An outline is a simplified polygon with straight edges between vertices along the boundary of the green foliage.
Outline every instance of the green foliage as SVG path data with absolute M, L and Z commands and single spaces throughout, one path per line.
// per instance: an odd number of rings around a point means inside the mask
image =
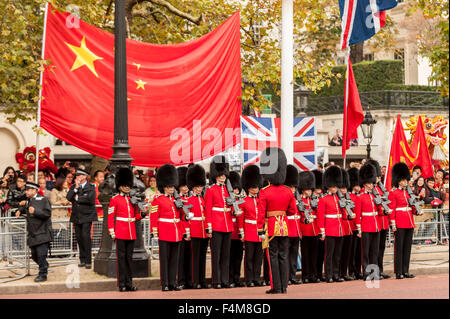
M 400 60 L 380 60 L 376 61 L 368 61 L 357 63 L 352 65 L 355 79 L 358 87 L 359 92 L 384 90 L 388 89 L 389 85 L 396 84 L 403 84 L 404 62 Z M 338 79 L 332 79 L 330 87 L 325 87 L 310 97 L 339 96 L 344 95 L 345 77 L 346 65 L 339 66 L 333 67 L 332 72 L 335 74 L 341 74 L 342 76 Z

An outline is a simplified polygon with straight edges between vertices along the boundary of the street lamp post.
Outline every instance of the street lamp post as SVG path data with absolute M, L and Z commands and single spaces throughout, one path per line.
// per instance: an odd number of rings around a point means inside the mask
M 377 122 L 372 116 L 370 112 L 370 107 L 368 107 L 366 112 L 362 124 L 361 122 L 361 127 L 363 134 L 364 138 L 366 139 L 367 145 L 367 159 L 370 159 L 371 145 L 371 144 L 373 137 L 373 128 L 374 126 Z
M 111 172 L 114 176 L 120 167 L 124 167 L 131 168 L 132 159 L 129 153 L 128 134 L 127 88 L 126 46 L 125 0 L 115 0 L 115 88 L 114 111 L 114 137 L 113 154 L 111 158 Z M 98 187 L 100 191 L 99 199 L 102 204 L 104 213 L 102 232 L 102 240 L 99 252 L 96 257 L 94 263 L 94 272 L 111 277 L 117 277 L 117 260 L 116 256 L 115 245 L 108 233 L 107 216 L 109 202 L 115 190 L 112 186 L 115 182 L 110 178 Z M 140 221 L 136 221 L 136 239 L 133 257 L 132 269 L 134 277 L 148 277 L 150 273 L 149 262 L 149 257 L 144 247 L 141 224 Z

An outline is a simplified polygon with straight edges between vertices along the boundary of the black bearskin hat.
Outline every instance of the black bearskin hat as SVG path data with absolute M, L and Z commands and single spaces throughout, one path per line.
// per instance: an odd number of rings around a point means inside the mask
M 209 175 L 210 184 L 212 184 L 216 183 L 216 178 L 224 174 L 227 178 L 229 175 L 229 164 L 226 159 L 225 156 L 221 155 L 222 156 L 215 156 L 212 160 L 210 164 L 210 173 L 209 171 L 210 177 Z
M 381 177 L 382 175 L 381 171 L 381 167 L 378 161 L 371 159 L 369 160 L 367 160 L 365 164 L 370 164 L 374 166 L 376 170 L 376 175 L 377 177 Z
M 256 187 L 261 188 L 262 184 L 262 176 L 261 176 L 259 167 L 255 165 L 250 165 L 246 167 L 245 167 L 242 173 L 241 182 L 242 182 L 242 186 L 246 193 L 248 194 L 248 189 L 250 188 L 254 188 Z
M 186 175 L 186 179 L 188 187 L 191 189 L 196 186 L 205 186 L 206 184 L 206 176 L 205 171 L 203 167 L 197 164 L 193 165 L 191 165 L 188 169 Z
M 342 168 L 341 167 L 342 179 L 342 183 L 340 187 L 340 188 L 344 188 L 348 189 L 350 187 L 350 183 L 349 176 L 346 170 Z
M 282 185 L 285 181 L 286 177 L 286 173 L 287 159 L 285 154 L 283 150 L 277 147 L 270 147 L 262 151 L 260 161 L 260 167 L 261 173 L 265 179 L 266 179 L 273 185 Z
M 164 194 L 164 187 L 168 187 L 172 186 L 177 187 L 178 185 L 178 175 L 177 170 L 174 165 L 168 164 L 164 164 L 164 165 L 160 167 L 157 171 L 156 176 L 157 187 L 159 191 L 163 194 Z
M 359 173 L 359 179 L 360 185 L 364 185 L 366 183 L 376 183 L 377 172 L 375 166 L 369 163 L 366 163 L 360 168 Z
M 355 167 L 348 169 L 347 172 L 349 176 L 349 180 L 350 184 L 349 190 L 351 190 L 354 188 L 352 187 L 358 186 L 360 185 L 359 180 L 359 169 Z
M 320 171 L 316 169 L 311 172 L 314 174 L 315 180 L 315 188 L 313 189 L 323 189 L 323 173 Z
M 343 179 L 341 170 L 338 166 L 334 165 L 329 167 L 328 167 L 324 174 L 323 175 L 322 183 L 324 188 L 327 189 L 335 186 L 340 187 L 343 183 Z
M 299 192 L 303 192 L 301 191 L 306 190 L 310 189 L 313 190 L 315 189 L 316 182 L 314 173 L 310 171 L 303 171 L 299 173 L 299 181 L 298 186 Z
M 283 184 L 289 187 L 297 187 L 299 178 L 299 173 L 296 167 L 290 164 L 286 166 L 286 178 Z
M 127 186 L 131 187 L 133 186 L 134 176 L 132 171 L 128 168 L 123 167 L 118 169 L 115 179 L 116 188 L 119 192 L 119 187 L 122 186 Z
M 409 181 L 411 178 L 410 170 L 406 164 L 402 162 L 397 162 L 392 168 L 392 178 L 391 185 L 395 187 L 399 187 L 399 183 L 401 180 L 405 179 Z
M 178 179 L 178 183 L 177 188 L 179 188 L 181 186 L 187 185 L 186 176 L 188 168 L 183 166 L 181 167 L 177 167 Z
M 241 179 L 241 177 L 239 173 L 235 171 L 231 171 L 229 174 L 228 178 L 233 189 L 238 188 L 240 192 L 242 190 Z

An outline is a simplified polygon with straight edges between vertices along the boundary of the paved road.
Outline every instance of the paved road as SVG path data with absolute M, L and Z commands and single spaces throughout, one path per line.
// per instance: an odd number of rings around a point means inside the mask
M 288 295 L 269 295 L 265 294 L 266 287 L 223 289 L 218 290 L 214 289 L 190 290 L 175 292 L 163 292 L 159 290 L 152 290 L 121 293 L 117 291 L 112 292 L 86 292 L 10 295 L 0 296 L 0 299 L 5 298 L 18 299 L 16 298 L 45 299 L 139 299 L 287 299 L 366 299 L 449 299 L 449 274 L 436 274 L 434 275 L 422 275 L 412 279 L 395 280 L 391 279 L 379 281 L 379 288 L 367 288 L 364 281 L 356 281 L 330 284 L 325 283 L 288 286 Z

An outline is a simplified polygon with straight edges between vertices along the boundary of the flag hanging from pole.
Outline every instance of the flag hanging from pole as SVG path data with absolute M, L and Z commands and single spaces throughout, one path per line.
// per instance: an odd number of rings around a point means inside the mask
M 363 121 L 364 116 L 355 79 L 354 76 L 350 58 L 349 56 L 348 59 L 347 68 L 345 82 L 344 105 L 343 128 L 342 151 L 342 157 L 345 158 L 346 156 L 346 150 L 350 148 L 350 140 L 359 138 L 358 137 L 357 129 Z
M 385 26 L 386 20 L 386 15 L 385 11 L 393 8 L 397 6 L 398 2 L 397 0 L 339 0 L 339 4 L 341 20 L 341 28 L 342 26 L 340 48 L 343 50 L 351 45 L 359 43 L 369 39 L 376 34 L 379 30 Z
M 431 158 L 427 145 L 425 133 L 423 128 L 423 124 L 421 116 L 418 117 L 418 122 L 413 140 L 410 147 L 412 153 L 416 155 L 415 160 L 411 165 L 417 165 L 421 166 L 422 170 L 421 176 L 425 177 L 423 178 L 433 177 L 433 170 Z

